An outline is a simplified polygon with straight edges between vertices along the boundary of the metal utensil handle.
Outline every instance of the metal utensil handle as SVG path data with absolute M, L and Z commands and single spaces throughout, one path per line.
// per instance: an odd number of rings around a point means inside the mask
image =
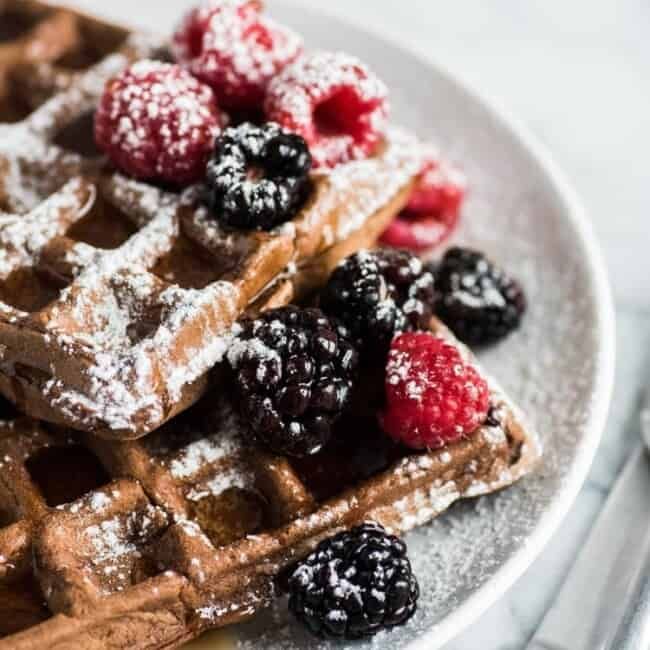
M 639 596 L 634 608 L 624 620 L 619 632 L 612 643 L 611 650 L 644 650 L 650 647 L 650 579 L 646 580 L 643 590 Z
M 640 540 L 639 552 L 645 559 L 637 574 L 637 578 L 630 590 L 629 608 L 615 633 L 613 640 L 607 647 L 611 650 L 647 650 L 650 646 L 650 531 L 644 540 Z

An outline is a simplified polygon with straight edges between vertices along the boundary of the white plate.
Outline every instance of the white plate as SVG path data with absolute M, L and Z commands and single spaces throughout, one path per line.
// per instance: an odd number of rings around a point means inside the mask
M 440 69 L 395 44 L 329 16 L 279 2 L 272 2 L 272 15 L 301 31 L 310 47 L 341 49 L 359 56 L 374 68 L 391 88 L 395 120 L 438 144 L 445 155 L 460 163 L 469 178 L 470 194 L 458 240 L 481 248 L 522 279 L 531 305 L 522 330 L 483 356 L 482 361 L 524 409 L 544 440 L 545 454 L 541 468 L 518 485 L 499 494 L 456 505 L 436 521 L 408 535 L 411 557 L 423 591 L 418 612 L 409 624 L 375 640 L 379 647 L 437 649 L 476 619 L 530 565 L 568 511 L 588 471 L 604 424 L 613 382 L 614 348 L 613 310 L 602 259 L 582 206 L 548 154 L 522 127 Z M 322 647 L 288 619 L 283 601 L 251 623 L 200 641 L 200 647 L 216 650 L 224 639 L 238 638 L 244 648 L 312 649 Z M 169 12 L 176 12 L 180 3 L 164 3 L 152 28 L 165 28 Z M 135 5 L 131 15 L 121 15 L 119 0 L 110 12 L 115 17 L 143 23 Z
M 480 358 L 522 407 L 542 436 L 545 452 L 539 471 L 502 493 L 454 506 L 441 518 L 407 536 L 412 561 L 423 592 L 418 613 L 410 623 L 374 641 L 381 647 L 435 650 L 458 634 L 508 589 L 535 559 L 569 509 L 589 469 L 603 429 L 613 382 L 614 350 L 614 320 L 610 293 L 601 255 L 582 205 L 545 150 L 518 124 L 440 69 L 395 44 L 327 15 L 273 1 L 271 15 L 299 30 L 310 47 L 345 50 L 365 60 L 390 85 L 394 119 L 439 145 L 444 155 L 458 162 L 468 175 L 470 193 L 457 241 L 479 247 L 522 279 L 531 304 L 522 330 Z M 233 631 L 244 648 L 312 649 L 321 646 L 289 620 L 283 599 L 270 612 Z

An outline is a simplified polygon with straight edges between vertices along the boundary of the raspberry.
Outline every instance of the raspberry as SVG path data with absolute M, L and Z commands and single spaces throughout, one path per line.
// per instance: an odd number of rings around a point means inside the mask
M 302 309 L 291 306 L 265 312 L 256 320 L 243 321 L 241 331 L 228 353 L 228 360 L 235 374 L 235 386 L 243 420 L 249 423 L 252 433 L 258 440 L 277 453 L 295 456 L 304 456 L 316 453 L 331 437 L 331 427 L 348 405 L 357 369 L 357 353 L 349 342 L 346 330 L 329 319 L 319 309 Z
M 466 188 L 466 180 L 464 174 L 449 162 L 442 160 L 437 153 L 429 148 L 420 174 L 418 186 L 410 199 L 406 209 L 409 214 L 422 216 L 434 214 L 439 215 L 450 213 L 457 213 L 464 197 Z
M 234 13 L 235 16 L 243 21 L 253 20 L 262 9 L 262 3 L 257 0 L 205 0 L 185 14 L 173 35 L 172 42 L 172 50 L 175 60 L 181 63 L 187 63 L 201 54 L 203 47 L 203 39 L 212 17 L 225 9 Z
M 463 360 L 457 348 L 432 334 L 421 332 L 402 334 L 394 340 L 390 350 L 386 372 L 386 406 L 381 418 L 383 428 L 393 439 L 415 449 L 438 448 L 472 434 L 486 419 L 489 408 L 489 390 L 487 384 L 474 367 Z
M 231 110 L 244 111 L 253 111 L 262 105 L 270 80 L 302 53 L 302 41 L 296 33 L 249 9 L 245 10 L 247 5 L 238 8 L 229 3 L 212 12 L 207 20 L 196 20 L 194 24 L 199 26 L 193 31 L 189 29 L 187 37 L 178 32 L 177 41 L 190 44 L 176 48 L 182 58 L 194 52 L 194 57 L 182 59 L 196 77 L 212 87 L 221 105 Z M 199 46 L 196 33 L 202 30 L 203 35 Z
M 268 230 L 290 219 L 299 211 L 309 194 L 311 186 L 309 178 L 311 159 L 306 143 L 299 135 L 286 133 L 275 124 L 267 124 L 260 127 L 245 123 L 237 127 L 226 129 L 216 142 L 214 155 L 208 164 L 206 183 L 207 187 L 206 198 L 213 216 L 226 226 L 235 228 Z
M 455 247 L 447 251 L 440 264 L 433 271 L 435 278 L 435 312 L 461 340 L 468 344 L 478 346 L 493 343 L 505 337 L 519 326 L 526 309 L 526 300 L 524 292 L 519 283 L 485 257 L 482 253 L 466 248 Z
M 386 245 L 420 251 L 435 247 L 451 235 L 458 223 L 460 212 L 466 189 L 466 182 L 462 173 L 450 164 L 440 160 L 430 154 L 426 159 L 416 187 L 407 206 L 402 212 L 389 226 L 382 236 L 381 241 Z
M 213 92 L 177 65 L 145 60 L 135 64 L 107 83 L 95 116 L 95 138 L 98 145 L 121 171 L 142 180 L 159 181 L 179 186 L 197 181 L 204 176 L 206 162 L 215 137 L 220 132 L 221 120 Z
M 329 167 L 372 155 L 384 137 L 388 116 L 387 88 L 361 61 L 348 55 L 322 52 L 305 56 L 287 68 L 270 83 L 265 106 L 268 119 L 279 123 L 285 128 L 300 134 L 309 144 L 316 166 Z
M 344 260 L 333 273 L 321 295 L 321 307 L 327 313 L 338 318 L 349 328 L 359 348 L 369 357 L 379 356 L 383 359 L 395 334 L 399 332 L 428 328 L 433 309 L 433 276 L 423 268 L 422 262 L 416 257 L 405 251 L 384 249 L 372 252 L 362 251 Z
M 315 551 L 293 569 L 289 578 L 289 609 L 316 636 L 328 639 L 358 639 L 371 636 L 384 629 L 404 624 L 415 613 L 419 596 L 419 586 L 406 553 L 407 549 L 403 541 L 387 533 L 383 527 L 373 522 L 367 522 L 348 531 L 344 531 L 321 542 Z

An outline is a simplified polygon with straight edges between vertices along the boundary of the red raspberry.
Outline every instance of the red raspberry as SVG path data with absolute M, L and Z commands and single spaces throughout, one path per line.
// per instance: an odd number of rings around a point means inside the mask
M 386 245 L 418 251 L 435 247 L 451 235 L 458 223 L 461 207 L 466 191 L 466 183 L 464 175 L 456 167 L 429 154 L 426 159 L 416 187 L 407 206 L 402 212 L 389 226 L 382 236 L 381 241 Z
M 489 406 L 489 386 L 473 366 L 464 361 L 456 347 L 429 333 L 403 333 L 393 341 L 389 355 L 386 374 L 386 408 L 382 416 L 382 424 L 385 431 L 394 439 L 416 449 L 441 447 L 473 433 L 486 419 Z
M 197 54 L 187 62 L 193 74 L 212 87 L 222 105 L 228 109 L 244 111 L 261 108 L 270 80 L 302 53 L 302 41 L 299 36 L 290 30 L 261 15 L 225 4 L 221 9 L 213 13 L 207 22 L 200 47 L 191 46 Z
M 308 142 L 316 166 L 329 167 L 372 155 L 384 136 L 388 115 L 387 88 L 364 64 L 355 58 L 341 53 L 326 53 L 322 52 L 306 56 L 284 70 L 269 86 L 266 102 L 266 111 L 268 119 L 278 122 L 286 129 L 296 132 Z
M 177 65 L 145 60 L 133 65 L 108 82 L 95 116 L 95 138 L 98 145 L 120 170 L 139 179 L 171 183 L 178 186 L 197 181 L 204 176 L 206 163 L 216 136 L 220 133 L 221 119 L 213 92 Z
M 204 0 L 185 14 L 175 31 L 172 40 L 172 49 L 175 60 L 181 63 L 187 63 L 201 54 L 203 47 L 203 39 L 211 18 L 224 9 L 233 10 L 238 18 L 244 21 L 252 20 L 262 9 L 262 3 L 258 0 Z

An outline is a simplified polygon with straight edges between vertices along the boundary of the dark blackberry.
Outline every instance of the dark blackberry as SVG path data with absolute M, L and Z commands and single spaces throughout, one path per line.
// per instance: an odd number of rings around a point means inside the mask
M 285 132 L 276 124 L 268 123 L 259 127 L 247 122 L 235 127 L 226 129 L 216 140 L 213 156 L 207 165 L 206 182 L 207 187 L 205 200 L 214 217 L 226 226 L 239 229 L 269 230 L 295 216 L 308 197 L 311 187 L 309 176 L 312 158 L 303 137 Z
M 248 422 L 255 437 L 275 452 L 294 456 L 303 456 L 315 453 L 330 439 L 332 425 L 345 409 L 350 399 L 357 368 L 357 354 L 349 339 L 347 329 L 326 317 L 319 309 L 302 309 L 291 306 L 265 312 L 258 319 L 242 322 L 242 329 L 228 353 L 228 359 L 235 373 L 237 395 L 244 420 Z
M 373 522 L 368 522 L 349 531 L 343 532 L 321 542 L 315 551 L 293 569 L 289 576 L 289 610 L 318 637 L 333 639 L 356 639 L 371 636 L 383 629 L 403 624 L 415 613 L 419 594 L 419 587 L 406 554 L 406 544 L 396 537 L 387 534 L 383 527 Z
M 428 328 L 433 306 L 433 276 L 423 266 L 420 259 L 405 251 L 384 249 L 372 252 L 363 251 L 348 258 L 334 271 L 321 296 L 321 307 L 325 312 L 341 319 L 347 326 L 363 352 L 385 354 L 396 333 Z
M 479 252 L 468 248 L 454 247 L 447 252 L 434 272 L 435 276 L 435 312 L 460 339 L 470 345 L 485 345 L 498 341 L 517 328 L 526 309 L 526 299 L 520 284 Z

